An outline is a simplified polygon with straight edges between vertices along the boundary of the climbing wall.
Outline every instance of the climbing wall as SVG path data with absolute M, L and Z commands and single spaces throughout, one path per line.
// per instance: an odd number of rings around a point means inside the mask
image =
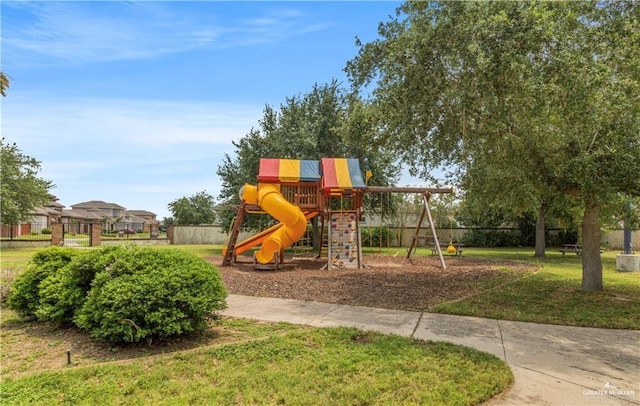
M 358 215 L 357 211 L 337 211 L 331 213 L 329 233 L 328 238 L 329 258 L 328 269 L 359 269 L 361 266 L 361 252 Z

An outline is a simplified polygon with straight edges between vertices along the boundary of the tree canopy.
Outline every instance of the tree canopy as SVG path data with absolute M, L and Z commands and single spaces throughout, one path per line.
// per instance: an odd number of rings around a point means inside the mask
M 582 209 L 583 278 L 582 287 L 586 290 L 602 290 L 602 265 L 600 257 L 600 213 L 621 194 L 640 196 L 640 82 L 640 5 L 634 2 L 509 2 L 417 2 L 409 1 L 398 8 L 396 17 L 379 26 L 379 39 L 360 46 L 358 55 L 346 65 L 353 86 L 360 88 L 374 83 L 373 101 L 379 112 L 381 132 L 376 133 L 379 142 L 394 150 L 417 171 L 424 172 L 443 164 L 456 168 L 459 181 L 471 191 L 485 188 L 490 196 L 507 206 L 529 210 L 533 207 L 576 204 Z
M 379 185 L 390 185 L 396 182 L 399 171 L 395 156 L 380 150 L 370 140 L 371 134 L 377 130 L 376 123 L 368 106 L 356 97 L 351 97 L 335 80 L 328 84 L 314 85 L 309 93 L 288 98 L 278 111 L 271 106 L 265 106 L 263 117 L 255 128 L 242 138 L 233 142 L 235 149 L 234 155 L 227 154 L 216 172 L 222 180 L 220 199 L 227 204 L 239 204 L 238 190 L 246 183 L 256 183 L 260 158 L 304 159 L 317 160 L 323 157 L 346 157 L 359 159 L 363 170 L 370 170 L 374 176 L 369 183 Z M 262 228 L 264 224 L 261 219 L 249 218 L 244 223 L 247 228 Z M 232 213 L 228 213 L 222 224 L 229 225 Z
M 15 143 L 7 144 L 4 138 L 0 140 L 1 161 L 0 174 L 0 200 L 1 220 L 3 224 L 16 224 L 31 220 L 34 208 L 42 207 L 51 202 L 50 189 L 54 186 L 51 181 L 42 179 L 38 175 L 41 169 L 41 162 L 23 153 Z
M 168 207 L 172 215 L 172 224 L 181 225 L 193 225 L 212 224 L 217 221 L 217 214 L 215 210 L 215 201 L 213 197 L 205 191 L 201 191 L 191 196 L 187 196 L 176 199 L 169 203 Z

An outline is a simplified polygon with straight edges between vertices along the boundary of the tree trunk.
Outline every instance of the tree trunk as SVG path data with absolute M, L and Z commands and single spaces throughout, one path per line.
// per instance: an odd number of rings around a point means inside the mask
M 546 241 L 545 242 L 546 230 L 546 209 L 544 205 L 545 204 L 541 204 L 538 210 L 538 213 L 536 221 L 535 248 L 535 257 L 545 257 Z
M 582 225 L 582 290 L 587 291 L 603 291 L 603 271 L 600 253 L 600 233 L 599 216 L 600 208 L 593 201 L 587 200 Z
M 320 216 L 316 216 L 311 219 L 312 229 L 312 244 L 314 251 L 319 252 L 320 249 L 322 244 L 320 233 L 320 228 L 318 222 Z

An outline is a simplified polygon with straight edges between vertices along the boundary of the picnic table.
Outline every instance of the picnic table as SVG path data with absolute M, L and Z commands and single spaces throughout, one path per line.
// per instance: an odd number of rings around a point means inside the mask
M 577 256 L 581 256 L 582 252 L 582 245 L 577 243 L 573 244 L 563 244 L 561 249 L 559 249 L 563 256 L 568 252 L 571 253 L 576 253 Z M 600 253 L 602 254 L 604 249 L 600 249 Z
M 574 253 L 578 256 L 580 256 L 582 252 L 582 248 L 581 244 L 563 244 L 561 249 L 559 249 L 563 256 L 568 252 L 570 253 Z

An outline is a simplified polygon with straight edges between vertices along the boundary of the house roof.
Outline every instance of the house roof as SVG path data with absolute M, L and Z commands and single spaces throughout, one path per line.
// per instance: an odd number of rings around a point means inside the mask
M 70 210 L 62 209 L 62 217 L 75 218 L 73 219 L 96 220 L 100 220 L 103 218 L 99 212 L 90 211 L 81 209 L 76 209 Z
M 57 202 L 53 202 L 53 200 L 51 203 L 47 204 L 47 207 L 54 208 L 64 208 L 65 206 Z
M 35 208 L 28 213 L 35 216 L 59 216 L 61 213 L 61 209 L 65 207 L 65 206 L 57 202 L 57 198 L 50 194 L 51 201 L 44 206 L 40 206 Z
M 89 201 L 75 204 L 70 206 L 74 209 L 87 209 L 91 208 L 104 209 L 116 209 L 123 210 L 126 208 L 114 203 L 103 202 L 105 201 L 92 200 L 94 201 Z
M 60 211 L 55 210 L 48 208 L 39 207 L 31 211 L 29 214 L 36 216 L 60 215 Z
M 126 209 L 125 214 L 129 215 L 138 216 L 156 216 L 156 214 L 152 212 L 144 210 L 127 210 Z
M 126 218 L 126 222 L 139 223 L 145 223 L 146 221 L 146 219 L 145 218 L 133 215 L 131 215 Z

